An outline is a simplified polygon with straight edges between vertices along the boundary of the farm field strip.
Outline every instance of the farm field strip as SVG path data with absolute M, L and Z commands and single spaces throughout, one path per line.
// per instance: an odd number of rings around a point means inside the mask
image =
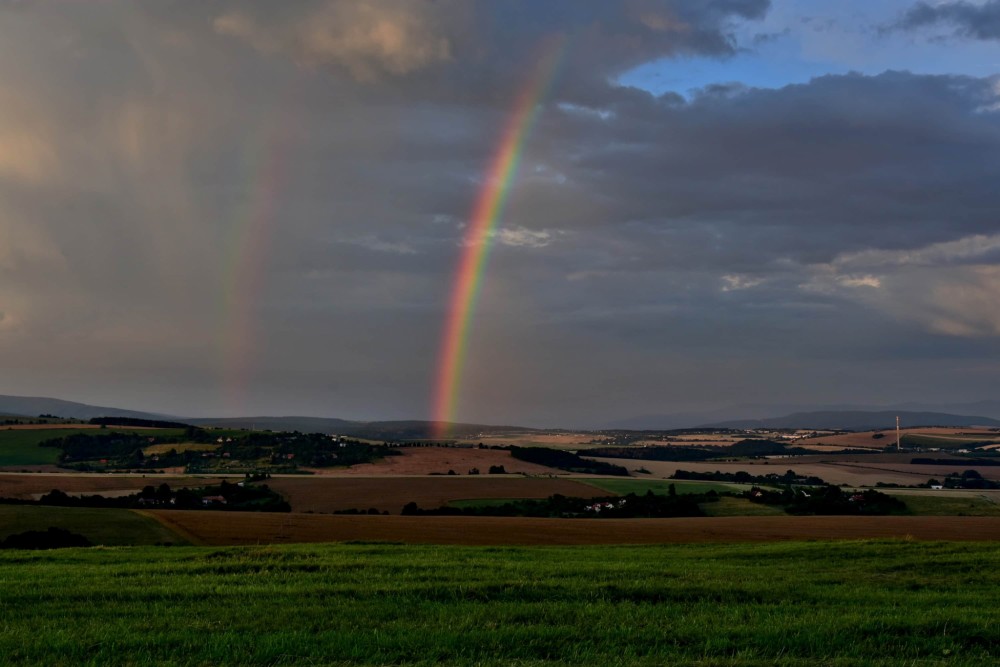
M 188 540 L 181 538 L 176 532 L 152 517 L 128 509 L 51 507 L 45 506 L 20 506 L 0 505 L 0 538 L 30 530 L 43 531 L 50 527 L 61 528 L 87 537 L 93 544 L 115 546 L 169 544 L 187 544 Z
M 905 464 L 886 464 L 886 468 L 875 464 L 869 465 L 830 461 L 823 463 L 809 463 L 788 459 L 770 459 L 759 462 L 669 462 L 603 458 L 603 460 L 626 466 L 637 478 L 643 474 L 636 472 L 640 468 L 646 468 L 655 477 L 667 479 L 679 469 L 697 472 L 747 472 L 754 475 L 773 473 L 781 474 L 790 469 L 801 475 L 816 476 L 831 484 L 847 484 L 851 486 L 875 486 L 877 482 L 894 483 L 907 485 L 924 483 L 932 477 L 941 477 L 950 472 L 962 472 L 962 466 L 928 466 Z M 979 468 L 984 478 L 1000 480 L 1000 466 Z
M 371 508 L 398 514 L 403 506 L 412 501 L 424 508 L 440 507 L 452 501 L 497 498 L 544 498 L 557 493 L 569 496 L 593 497 L 601 492 L 582 482 L 569 479 L 529 478 L 505 475 L 480 475 L 475 476 L 433 476 L 392 478 L 380 477 L 331 477 L 325 476 L 303 477 L 277 477 L 267 480 L 268 485 L 287 499 L 295 511 L 308 512 L 333 512 L 338 510 Z
M 172 529 L 176 527 L 202 544 L 227 545 L 347 541 L 394 541 L 414 543 L 478 545 L 641 544 L 708 542 L 761 542 L 781 540 L 902 538 L 969 541 L 1000 540 L 1000 517 L 880 516 L 876 517 L 810 516 L 754 516 L 665 519 L 552 519 L 501 517 L 381 516 L 353 516 L 308 514 L 240 513 L 208 511 L 149 510 L 150 514 Z
M 473 467 L 485 475 L 491 466 L 503 466 L 507 473 L 533 475 L 565 475 L 564 471 L 516 459 L 506 450 L 479 449 L 472 447 L 402 447 L 396 448 L 398 455 L 387 457 L 378 462 L 361 464 L 346 468 L 308 469 L 318 475 L 340 477 L 402 476 L 411 475 L 446 475 L 450 469 L 458 476 L 466 476 Z
M 681 480 L 676 480 L 601 478 L 603 479 L 587 479 L 585 483 L 602 491 L 622 495 L 630 493 L 645 494 L 648 490 L 658 494 L 668 494 L 670 486 L 674 486 L 676 493 L 681 494 L 695 494 L 706 493 L 710 491 L 720 492 L 740 492 L 750 489 L 753 485 L 720 482 Z
M 44 494 L 54 489 L 58 489 L 70 494 L 98 494 L 139 489 L 147 485 L 158 486 L 164 482 L 173 487 L 189 487 L 206 486 L 220 483 L 222 478 L 215 476 L 178 476 L 94 473 L 86 474 L 52 473 L 34 473 L 28 474 L 0 473 L 0 497 L 31 499 L 40 494 Z

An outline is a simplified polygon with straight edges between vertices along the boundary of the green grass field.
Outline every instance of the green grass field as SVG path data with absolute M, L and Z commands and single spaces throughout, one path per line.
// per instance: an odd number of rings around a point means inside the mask
M 992 437 L 987 434 L 967 435 L 953 435 L 943 436 L 924 434 L 904 434 L 901 439 L 902 445 L 948 449 L 959 449 L 980 446 L 986 444 L 995 444 L 1000 442 L 1000 438 Z
M 1000 550 L 993 544 L 880 541 L 641 547 L 480 548 L 363 544 L 216 549 L 195 547 L 98 549 L 43 552 L 0 552 L 0 654 L 5 665 L 666 665 L 993 665 L 1000 657 Z
M 714 502 L 703 503 L 699 506 L 709 516 L 715 517 L 732 516 L 779 516 L 786 515 L 785 511 L 779 507 L 752 502 L 747 498 L 723 497 Z
M 155 520 L 126 509 L 112 509 L 74 508 L 10 505 L 0 505 L 0 538 L 31 530 L 44 530 L 50 527 L 62 528 L 85 536 L 95 545 L 119 546 L 126 545 L 186 544 L 184 540 Z
M 674 483 L 677 494 L 689 494 L 706 493 L 710 491 L 723 492 L 740 492 L 751 488 L 751 485 L 714 482 L 671 480 L 603 479 L 580 479 L 579 481 L 596 487 L 601 490 L 625 495 L 629 493 L 644 494 L 649 490 L 656 494 L 667 494 L 670 485 Z
M 1000 516 L 1000 504 L 985 496 L 951 496 L 912 494 L 901 494 L 893 494 L 906 503 L 911 512 L 916 515 L 935 516 Z
M 77 433 L 97 434 L 109 432 L 91 429 L 7 429 L 0 426 L 0 466 L 36 465 L 53 464 L 57 462 L 60 450 L 52 447 L 39 447 L 38 444 L 44 441 Z M 182 432 L 177 429 L 145 429 L 140 432 L 152 436 L 178 435 Z M 110 429 L 111 432 L 137 432 L 135 429 Z

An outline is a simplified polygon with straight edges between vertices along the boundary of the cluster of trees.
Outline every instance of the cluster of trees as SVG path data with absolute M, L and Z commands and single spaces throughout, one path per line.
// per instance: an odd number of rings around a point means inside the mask
M 225 459 L 255 468 L 268 467 L 273 471 L 295 472 L 301 467 L 347 466 L 374 461 L 396 453 L 388 447 L 367 444 L 354 440 L 335 440 L 324 434 L 304 434 L 297 432 L 248 432 L 222 435 L 196 427 L 183 425 L 183 432 L 169 435 L 134 432 L 101 431 L 90 433 L 76 433 L 45 441 L 41 445 L 62 450 L 59 459 L 61 465 L 80 470 L 134 469 L 144 470 L 183 466 L 190 472 L 208 472 L 220 467 L 217 459 Z M 187 443 L 218 445 L 211 451 L 182 450 L 174 449 L 147 456 L 143 450 L 153 445 Z M 130 419 L 141 424 L 167 425 L 172 423 Z
M 954 489 L 980 489 L 991 490 L 1000 489 L 1000 482 L 993 481 L 983 478 L 979 472 L 975 470 L 970 469 L 959 473 L 953 473 L 944 478 L 944 482 L 939 482 L 934 479 L 929 480 L 926 486 L 936 486 L 940 484 L 945 488 Z
M 536 447 L 523 447 L 511 446 L 510 451 L 512 456 L 520 460 L 565 470 L 576 473 L 584 473 L 619 476 L 628 476 L 628 470 L 621 466 L 601 461 L 590 460 L 568 451 Z
M 727 445 L 627 447 L 601 447 L 588 450 L 589 454 L 600 457 L 660 461 L 687 462 L 705 461 L 722 458 L 755 458 L 778 455 L 799 455 L 814 454 L 815 452 L 799 447 L 790 446 L 784 443 L 758 438 L 753 440 L 749 438 Z
M 12 549 L 43 550 L 60 548 L 87 547 L 93 546 L 89 539 L 83 536 L 61 528 L 51 527 L 44 531 L 29 531 L 11 535 L 0 541 L 0 549 Z
M 446 506 L 430 509 L 422 509 L 413 501 L 402 508 L 402 515 L 432 516 L 506 516 L 529 517 L 596 518 L 657 518 L 706 516 L 698 504 L 716 500 L 718 496 L 713 491 L 707 494 L 663 495 L 654 494 L 650 491 L 643 495 L 632 493 L 622 497 L 584 498 L 569 497 L 557 494 L 544 499 L 527 499 L 512 501 L 501 505 L 469 507 L 462 508 Z
M 51 423 L 54 419 L 62 423 L 68 423 L 60 418 L 52 415 L 43 415 L 36 419 L 28 418 L 6 418 L 0 421 L 0 425 L 12 426 L 15 425 L 39 425 Z
M 298 464 L 313 467 L 348 466 L 372 462 L 398 453 L 389 447 L 364 443 L 357 440 L 341 439 L 335 442 L 327 435 L 317 433 L 311 434 L 304 434 L 296 432 L 286 433 L 254 433 L 248 434 L 248 440 L 270 449 L 273 463 L 292 460 Z
M 102 432 L 92 434 L 76 433 L 42 442 L 39 446 L 56 448 L 63 450 L 58 459 L 64 464 L 88 461 L 103 461 L 117 465 L 131 467 L 143 467 L 145 458 L 142 451 L 144 447 L 161 442 L 179 442 L 183 440 L 179 437 L 152 437 L 133 432 Z
M 14 501 L 18 504 L 33 504 L 68 507 L 127 508 L 156 507 L 169 507 L 173 509 L 216 509 L 238 511 L 291 512 L 291 507 L 282 496 L 265 485 L 233 484 L 223 481 L 220 485 L 195 488 L 183 488 L 173 489 L 166 483 L 157 486 L 147 485 L 139 493 L 116 497 L 106 497 L 98 494 L 92 495 L 71 496 L 58 489 L 49 492 L 36 501 Z
M 755 487 L 744 494 L 749 500 L 756 503 L 781 506 L 787 513 L 795 515 L 875 515 L 904 514 L 908 511 L 905 503 L 895 497 L 872 490 L 862 492 L 846 491 L 836 486 L 828 485 L 823 487 L 806 489 L 788 487 L 779 491 L 768 490 Z
M 648 447 L 598 447 L 587 450 L 589 455 L 597 457 L 639 460 L 687 462 L 703 461 L 720 457 L 720 453 L 711 449 L 680 446 L 652 446 Z
M 196 428 L 184 423 L 161 420 L 154 420 L 123 417 L 96 417 L 90 419 L 88 423 L 92 425 L 111 426 L 123 426 L 166 429 L 179 429 Z
M 745 471 L 731 472 L 700 472 L 677 470 L 671 477 L 672 479 L 705 481 L 730 482 L 749 484 L 822 486 L 828 484 L 819 477 L 799 475 L 789 469 L 783 474 L 771 473 L 763 475 L 753 475 Z

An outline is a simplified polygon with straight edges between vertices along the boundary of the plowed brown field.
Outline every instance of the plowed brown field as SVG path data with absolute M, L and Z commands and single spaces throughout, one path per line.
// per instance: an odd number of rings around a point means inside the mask
M 333 512 L 337 510 L 374 508 L 398 514 L 404 505 L 412 501 L 425 508 L 434 508 L 458 499 L 503 498 L 544 498 L 557 493 L 570 496 L 589 497 L 609 494 L 589 485 L 566 479 L 532 478 L 491 475 L 473 476 L 398 477 L 394 478 L 381 477 L 369 478 L 316 476 L 312 477 L 285 477 L 268 480 L 269 486 L 283 495 L 297 512 Z
M 220 483 L 220 478 L 174 477 L 155 475 L 146 476 L 138 475 L 86 475 L 61 473 L 47 474 L 12 474 L 0 474 L 0 497 L 30 499 L 37 495 L 46 493 L 54 489 L 58 489 L 67 493 L 98 493 L 114 491 L 140 490 L 147 485 L 157 486 L 162 483 L 166 483 L 173 487 L 190 487 L 205 486 Z
M 466 475 L 470 469 L 475 468 L 485 475 L 491 466 L 504 466 L 505 472 L 534 475 L 568 474 L 560 470 L 518 460 L 512 457 L 509 451 L 471 448 L 443 447 L 407 447 L 396 450 L 401 453 L 396 456 L 390 456 L 376 463 L 355 465 L 349 468 L 326 468 L 312 470 L 317 474 L 327 476 L 423 475 L 428 475 L 433 473 L 446 474 L 450 468 L 460 475 Z
M 638 544 L 708 542 L 756 542 L 784 540 L 903 538 L 907 539 L 973 541 L 1000 540 L 1000 517 L 740 517 L 619 520 L 453 517 L 362 516 L 157 510 L 147 513 L 197 543 L 211 545 L 225 545 L 349 541 L 395 541 L 411 543 L 478 545 L 541 545 Z

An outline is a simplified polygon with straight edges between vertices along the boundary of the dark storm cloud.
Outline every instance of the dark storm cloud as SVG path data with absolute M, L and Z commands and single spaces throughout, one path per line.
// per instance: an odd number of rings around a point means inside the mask
M 856 75 L 818 78 L 809 84 L 774 90 L 717 89 L 703 91 L 688 105 L 647 97 L 604 108 L 606 118 L 568 110 L 544 127 L 558 136 L 551 144 L 558 147 L 548 157 L 573 185 L 566 193 L 567 206 L 583 197 L 595 215 L 578 217 L 575 227 L 606 226 L 628 238 L 632 230 L 647 230 L 650 239 L 660 238 L 667 247 L 675 234 L 689 227 L 716 238 L 715 250 L 746 248 L 745 239 L 772 235 L 772 244 L 754 243 L 753 264 L 768 256 L 792 257 L 798 261 L 826 261 L 840 252 L 868 245 L 917 245 L 995 229 L 995 223 L 986 212 L 996 196 L 990 175 L 1000 168 L 998 114 L 984 109 L 998 100 L 991 81 L 890 73 L 875 77 Z M 665 262 L 685 261 L 680 254 L 663 256 Z
M 931 4 L 920 2 L 911 7 L 896 25 L 897 28 L 910 30 L 938 25 L 946 25 L 953 28 L 957 34 L 980 40 L 1000 40 L 1000 0 L 987 0 L 980 4 L 962 1 Z
M 476 104 L 497 104 L 509 98 L 546 45 L 561 39 L 569 54 L 561 70 L 560 85 L 565 95 L 587 99 L 610 78 L 644 62 L 680 54 L 727 55 L 737 48 L 730 30 L 736 21 L 762 18 L 769 6 L 769 0 L 632 0 L 610 3 L 557 0 L 542 3 L 525 0 L 506 2 L 440 0 L 433 2 L 319 0 L 303 3 L 234 3 L 213 18 L 212 26 L 219 34 L 243 41 L 263 53 L 284 55 L 303 65 L 324 68 L 362 83 L 383 85 L 365 87 L 366 95 L 404 95 L 411 104 L 416 99 L 451 99 Z
M 945 373 L 946 360 L 995 358 L 1000 334 L 996 173 L 1000 173 L 1000 99 L 996 80 L 893 72 L 820 77 L 804 84 L 769 90 L 722 82 L 685 97 L 617 86 L 614 79 L 636 64 L 672 55 L 724 57 L 744 47 L 730 35 L 735 24 L 763 17 L 767 2 L 333 2 L 177 3 L 38 6 L 0 12 L 0 101 L 0 228 L 8 243 L 0 246 L 0 339 L 8 393 L 82 392 L 95 377 L 108 398 L 141 386 L 146 408 L 179 413 L 222 410 L 221 359 L 241 336 L 251 342 L 249 411 L 406 418 L 425 416 L 454 272 L 466 225 L 517 95 L 546 39 L 566 37 L 566 60 L 541 110 L 499 225 L 471 339 L 463 418 L 498 422 L 569 423 L 597 414 L 644 412 L 669 403 L 712 403 L 759 390 L 829 400 L 852 385 L 836 369 L 851 368 L 866 380 L 894 371 L 896 389 L 917 376 L 905 364 L 928 363 L 942 385 L 960 386 L 960 372 Z M 241 299 L 250 306 L 245 323 L 232 315 Z M 807 379 L 825 374 L 832 378 L 817 389 Z

